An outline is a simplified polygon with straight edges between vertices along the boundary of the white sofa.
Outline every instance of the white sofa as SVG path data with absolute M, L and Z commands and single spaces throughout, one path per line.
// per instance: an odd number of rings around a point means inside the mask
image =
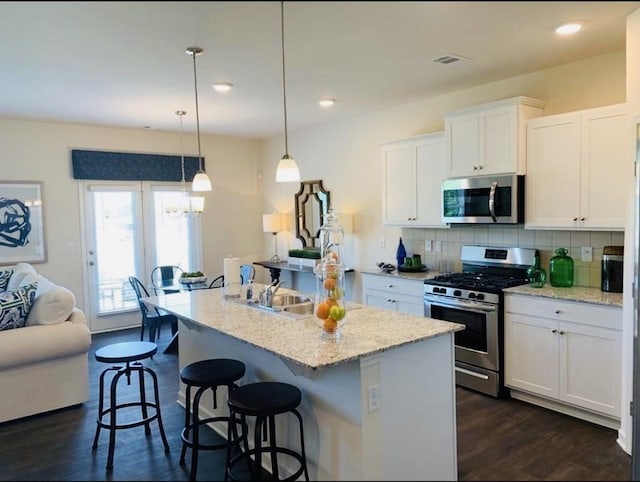
M 0 423 L 19 418 L 86 402 L 89 397 L 88 368 L 88 352 L 91 341 L 91 335 L 83 312 L 75 306 L 75 298 L 69 290 L 57 285 L 36 272 L 31 264 L 20 263 L 12 268 L 0 268 L 0 272 L 11 271 L 6 287 L 0 294 L 18 290 L 34 282 L 38 283 L 33 301 L 27 315 L 24 327 L 0 330 Z

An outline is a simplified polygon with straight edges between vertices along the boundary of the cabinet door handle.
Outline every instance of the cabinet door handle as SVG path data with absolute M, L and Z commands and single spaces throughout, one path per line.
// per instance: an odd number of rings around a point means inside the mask
M 397 300 L 389 299 L 386 301 L 390 303 L 395 303 L 396 301 Z
M 478 166 L 473 166 L 473 170 L 478 170 Z
M 576 218 L 575 216 L 573 219 L 574 222 L 578 220 L 577 216 Z
M 560 314 L 561 312 L 561 310 L 557 309 L 556 311 L 555 309 L 555 314 Z
M 581 217 L 580 219 L 581 221 L 585 221 L 587 219 L 585 217 Z
M 557 333 L 558 330 L 557 329 L 553 329 L 552 332 L 552 333 L 556 334 L 554 333 Z
M 394 288 L 394 285 L 390 284 L 389 283 L 388 288 Z
M 478 170 L 480 170 L 484 167 L 480 165 L 479 167 L 478 165 Z
M 560 335 L 564 335 L 566 333 L 564 331 L 560 331 L 559 333 Z

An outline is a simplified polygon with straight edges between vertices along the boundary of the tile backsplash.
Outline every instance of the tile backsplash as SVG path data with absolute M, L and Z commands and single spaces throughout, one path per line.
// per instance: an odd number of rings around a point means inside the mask
M 541 266 L 548 271 L 550 260 L 556 248 L 565 247 L 574 261 L 574 285 L 600 288 L 601 278 L 601 261 L 604 246 L 617 245 L 624 246 L 624 231 L 563 231 L 529 230 L 519 226 L 501 226 L 483 225 L 476 226 L 452 227 L 448 229 L 432 229 L 402 228 L 402 236 L 408 255 L 419 254 L 429 269 L 444 272 L 461 270 L 460 252 L 463 245 L 473 245 L 503 247 L 518 247 L 539 249 Z M 592 261 L 582 261 L 582 247 L 592 247 Z M 431 251 L 427 251 L 427 245 L 431 247 Z

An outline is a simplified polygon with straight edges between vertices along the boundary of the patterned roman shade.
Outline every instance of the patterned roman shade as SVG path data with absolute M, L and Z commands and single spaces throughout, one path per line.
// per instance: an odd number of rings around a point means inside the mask
M 72 149 L 71 154 L 74 179 L 109 180 L 120 180 L 161 181 L 180 182 L 182 177 L 181 172 L 181 156 L 170 155 L 86 150 Z M 197 157 L 185 157 L 185 180 L 190 182 L 198 170 L 199 165 Z

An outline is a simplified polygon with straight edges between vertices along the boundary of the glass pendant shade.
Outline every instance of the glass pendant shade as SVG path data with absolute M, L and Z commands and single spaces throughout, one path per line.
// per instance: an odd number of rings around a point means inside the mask
M 212 185 L 210 180 L 203 167 L 201 151 L 200 126 L 199 117 L 198 91 L 197 82 L 196 59 L 197 56 L 203 54 L 203 49 L 199 47 L 190 47 L 186 49 L 186 53 L 192 57 L 193 61 L 194 84 L 197 134 L 198 150 L 199 169 L 192 181 L 192 191 L 198 192 L 211 191 L 212 189 Z
M 277 165 L 276 174 L 276 182 L 280 183 L 287 182 L 295 182 L 300 181 L 300 174 L 296 163 L 293 157 L 289 155 L 288 146 L 287 112 L 286 95 L 285 53 L 284 28 L 284 1 L 281 1 L 281 36 L 282 58 L 282 74 L 283 96 L 284 129 L 285 147 L 285 153 Z
M 212 187 L 211 182 L 207 174 L 203 171 L 199 171 L 194 177 L 192 183 L 192 191 L 196 192 L 211 191 Z
M 276 182 L 295 182 L 300 181 L 300 175 L 297 164 L 292 156 L 285 154 L 279 162 L 277 166 L 276 173 Z

